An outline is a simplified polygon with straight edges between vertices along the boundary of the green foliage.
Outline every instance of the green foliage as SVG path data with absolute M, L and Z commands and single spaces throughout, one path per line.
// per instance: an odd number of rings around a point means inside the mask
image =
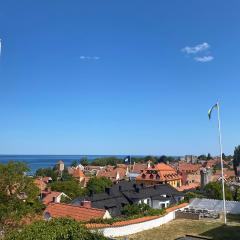
M 84 195 L 85 191 L 85 190 L 81 188 L 80 184 L 75 180 L 73 179 L 74 180 L 60 181 L 56 181 L 49 184 L 47 185 L 54 191 L 64 192 L 64 193 L 72 199 L 77 197 L 80 196 Z
M 122 214 L 129 217 L 134 216 L 142 217 L 143 216 L 150 216 L 161 215 L 165 213 L 165 210 L 163 209 L 154 209 L 149 206 L 150 205 L 144 204 L 135 204 L 129 205 L 129 204 L 123 207 Z
M 198 157 L 199 160 L 207 160 L 207 156 L 204 154 L 200 155 Z
M 105 190 L 105 188 L 113 186 L 112 185 L 112 184 L 111 180 L 110 180 L 105 177 L 94 177 L 92 178 L 88 181 L 87 186 L 86 188 L 88 193 L 93 192 L 93 193 L 97 193 L 104 192 Z
M 145 163 L 149 161 L 149 160 L 153 162 L 155 165 L 157 162 L 157 157 L 153 156 L 146 156 L 144 157 L 133 157 L 131 158 L 132 162 L 133 164 L 133 162 L 138 163 Z
M 51 168 L 41 168 L 37 170 L 35 175 L 37 176 L 46 177 L 51 177 L 53 181 L 56 181 L 58 176 L 57 172 Z
M 51 168 L 41 168 L 37 170 L 35 175 L 37 176 L 46 177 L 51 177 L 53 181 L 56 181 L 61 177 L 61 180 L 66 181 L 71 180 L 74 178 L 68 173 L 68 169 L 66 167 L 63 171 L 61 176 L 60 175 L 55 168 L 55 167 Z
M 200 198 L 204 197 L 200 194 L 195 192 L 187 192 L 184 197 L 184 201 L 185 199 L 188 203 L 190 199 L 195 198 Z
M 103 158 L 98 158 L 94 159 L 94 162 L 93 160 L 92 165 L 97 166 L 104 166 L 108 165 L 115 166 L 118 164 L 124 163 L 123 162 L 123 160 L 115 157 L 101 157 Z
M 78 162 L 79 161 L 75 160 L 71 163 L 71 167 L 77 167 L 78 166 Z
M 171 157 L 168 156 L 163 155 L 159 157 L 158 162 L 161 163 L 161 162 L 165 163 L 173 161 L 174 159 L 175 158 Z
M 240 187 L 236 189 L 236 201 L 240 201 Z
M 12 161 L 6 164 L 0 164 L 0 223 L 4 224 L 7 222 L 13 225 L 18 224 L 22 217 L 26 215 L 33 215 L 41 212 L 44 206 L 38 201 L 39 190 L 35 184 L 34 185 L 33 179 L 25 175 L 25 172 L 28 171 L 26 164 L 19 162 L 14 162 Z
M 209 153 L 208 152 L 207 159 L 207 160 L 211 160 L 212 158 L 211 154 Z
M 236 147 L 235 147 L 233 159 L 233 164 L 235 172 L 236 175 L 237 173 L 237 166 L 239 166 L 240 162 L 240 145 Z
M 82 157 L 82 159 L 80 161 L 81 165 L 85 166 L 89 165 L 89 162 L 87 158 L 86 157 Z
M 39 221 L 25 227 L 20 231 L 15 231 L 6 236 L 5 240 L 31 240 L 35 239 L 40 240 L 107 240 L 104 236 L 99 233 L 93 233 L 84 228 L 81 224 L 75 221 L 70 219 L 61 218 L 59 219 L 53 219 L 49 221 Z
M 211 182 L 207 184 L 204 189 L 206 196 L 207 197 L 209 198 L 222 200 L 223 199 L 222 192 L 222 183 L 220 182 Z M 225 186 L 225 196 L 226 200 L 233 200 L 233 196 L 231 190 L 230 192 L 230 188 L 226 185 Z

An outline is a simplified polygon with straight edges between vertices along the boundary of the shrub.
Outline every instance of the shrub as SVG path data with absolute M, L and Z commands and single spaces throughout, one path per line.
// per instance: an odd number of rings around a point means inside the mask
M 40 240 L 108 240 L 104 236 L 97 232 L 93 233 L 84 228 L 80 223 L 70 219 L 64 218 L 58 218 L 60 219 L 55 219 L 48 221 L 38 221 L 32 224 L 25 227 L 20 231 L 15 231 L 6 236 L 5 240 L 31 240 L 35 239 Z

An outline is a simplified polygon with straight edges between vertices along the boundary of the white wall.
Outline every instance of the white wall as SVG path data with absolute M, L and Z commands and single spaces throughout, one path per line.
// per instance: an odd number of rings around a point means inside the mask
M 175 219 L 175 211 L 171 212 L 162 217 L 148 221 L 140 223 L 128 225 L 127 226 L 115 227 L 109 227 L 96 230 L 102 232 L 104 236 L 109 237 L 119 237 L 137 233 L 142 231 L 151 229 L 157 227 L 161 226 L 161 225 L 166 223 L 174 219 Z M 95 230 L 90 230 L 93 231 L 97 231 Z
M 162 204 L 166 205 L 165 206 L 166 209 L 169 205 L 170 203 L 169 199 L 168 201 L 164 201 L 154 200 L 152 202 L 152 208 L 157 209 L 162 209 Z

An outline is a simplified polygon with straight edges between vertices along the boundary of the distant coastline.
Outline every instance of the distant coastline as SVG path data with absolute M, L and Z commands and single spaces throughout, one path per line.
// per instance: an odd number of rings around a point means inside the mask
M 18 161 L 25 162 L 28 166 L 30 169 L 30 174 L 34 174 L 36 170 L 40 168 L 44 168 L 53 167 L 56 163 L 57 161 L 62 160 L 63 160 L 66 166 L 70 166 L 72 162 L 76 160 L 79 161 L 83 158 L 87 158 L 89 162 L 90 162 L 97 158 L 114 157 L 121 159 L 123 159 L 128 155 L 39 155 L 30 155 L 24 154 L 26 155 L 5 154 L 0 154 L 0 163 L 6 163 L 9 161 Z M 148 155 L 130 155 L 133 157 L 143 157 Z

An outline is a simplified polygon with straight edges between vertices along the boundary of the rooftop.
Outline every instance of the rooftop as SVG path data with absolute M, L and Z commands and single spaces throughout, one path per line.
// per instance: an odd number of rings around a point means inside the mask
M 93 208 L 89 208 L 80 206 L 73 205 L 60 203 L 52 203 L 48 205 L 44 212 L 46 214 L 50 214 L 50 217 L 56 218 L 61 217 L 69 217 L 74 219 L 78 221 L 88 221 L 92 219 L 101 218 L 103 218 L 106 212 L 105 210 Z

